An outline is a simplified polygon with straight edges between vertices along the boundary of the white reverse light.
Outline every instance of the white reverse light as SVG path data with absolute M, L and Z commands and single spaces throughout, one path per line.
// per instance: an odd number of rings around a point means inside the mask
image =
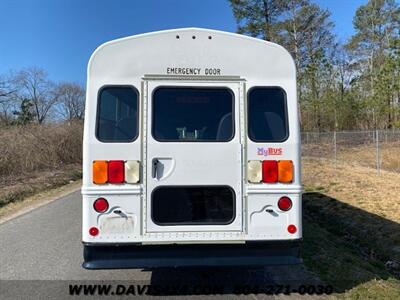
M 129 160 L 125 162 L 125 182 L 128 183 L 138 183 L 140 180 L 140 165 L 139 161 L 137 161 Z
M 252 183 L 258 183 L 262 181 L 262 162 L 253 160 L 254 161 L 248 161 L 248 165 L 247 166 L 248 168 L 247 173 L 248 181 Z

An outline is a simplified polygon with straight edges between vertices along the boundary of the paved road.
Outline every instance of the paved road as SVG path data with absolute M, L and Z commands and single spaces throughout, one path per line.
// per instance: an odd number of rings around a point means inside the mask
M 81 192 L 77 191 L 0 225 L 0 299 L 14 298 L 16 290 L 25 298 L 31 298 L 46 293 L 50 297 L 54 296 L 67 297 L 69 283 L 84 280 L 86 284 L 99 280 L 116 285 L 121 283 L 125 285 L 134 284 L 170 285 L 203 286 L 219 284 L 229 286 L 237 284 L 242 286 L 246 284 L 253 287 L 257 285 L 290 284 L 300 279 L 309 284 L 315 283 L 316 279 L 301 266 L 257 268 L 238 267 L 234 268 L 194 268 L 147 270 L 102 270 L 90 271 L 82 268 L 81 223 Z M 214 297 L 236 297 L 233 290 L 228 288 L 223 291 L 224 295 Z M 243 296 L 244 298 L 277 298 L 260 294 Z M 182 291 L 182 294 L 191 295 L 198 293 L 194 291 Z M 170 297 L 174 298 L 176 293 L 171 290 Z M 286 298 L 282 293 L 278 298 Z

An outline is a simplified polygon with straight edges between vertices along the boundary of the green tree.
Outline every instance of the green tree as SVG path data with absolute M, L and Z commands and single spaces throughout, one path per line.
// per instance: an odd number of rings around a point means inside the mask
M 322 9 L 308 0 L 291 0 L 287 1 L 273 0 L 268 1 L 254 0 L 230 0 L 234 15 L 238 25 L 238 32 L 265 39 L 282 45 L 292 54 L 297 68 L 298 91 L 300 103 L 302 110 L 302 127 L 309 129 L 322 129 L 324 121 L 322 116 L 324 107 L 328 103 L 323 103 L 325 99 L 323 88 L 332 83 L 323 76 L 332 76 L 332 70 L 330 62 L 332 55 L 332 51 L 335 47 L 335 38 L 332 32 L 333 24 L 330 20 L 330 12 Z
M 380 67 L 374 80 L 375 93 L 374 100 L 375 110 L 377 111 L 379 116 L 382 116 L 379 127 L 392 128 L 393 126 L 400 127 L 398 117 L 400 109 L 399 105 L 400 95 L 400 56 L 398 51 L 387 56 L 384 62 Z
M 35 115 L 33 111 L 33 106 L 34 106 L 31 100 L 24 98 L 21 102 L 19 111 L 14 111 L 14 115 L 16 115 L 16 118 L 15 123 L 19 125 L 25 125 L 28 123 L 32 122 L 34 119 Z
M 326 10 L 321 10 L 318 5 L 306 3 L 299 11 L 297 17 L 300 30 L 300 37 L 298 45 L 299 50 L 298 63 L 299 67 L 298 72 L 299 96 L 300 102 L 309 102 L 309 107 L 312 113 L 312 118 L 307 120 L 311 121 L 310 129 L 318 130 L 322 130 L 324 121 L 323 111 L 331 102 L 327 101 L 325 92 L 331 88 L 333 71 L 332 66 L 332 57 L 335 47 L 335 38 L 332 32 L 334 26 L 330 19 L 330 13 Z M 290 30 L 287 30 L 285 35 L 290 36 L 294 33 Z M 288 45 L 289 51 L 293 53 L 294 49 Z
M 355 81 L 356 79 L 362 91 L 361 98 L 365 103 L 365 114 L 367 119 L 372 119 L 371 127 L 390 127 L 392 122 L 392 113 L 388 113 L 387 110 L 391 111 L 392 102 L 390 99 L 395 91 L 395 85 L 387 85 L 388 74 L 392 71 L 396 72 L 392 61 L 400 60 L 396 46 L 400 31 L 400 14 L 399 5 L 393 0 L 369 0 L 367 4 L 360 6 L 357 10 L 353 21 L 355 32 L 346 46 L 353 58 L 353 65 L 356 72 Z M 382 121 L 383 117 L 387 120 Z M 384 102 L 383 97 L 387 99 Z
M 276 37 L 276 33 L 279 22 L 279 17 L 283 14 L 285 1 L 283 0 L 229 0 L 233 11 L 234 16 L 236 19 L 238 27 L 238 33 L 245 34 L 254 37 L 258 37 L 270 41 L 274 41 Z
M 282 45 L 293 55 L 297 70 L 298 94 L 300 104 L 303 130 L 332 130 L 400 127 L 400 11 L 398 2 L 394 0 L 371 0 L 357 9 L 353 21 L 355 33 L 344 46 L 337 44 L 335 36 L 332 32 L 334 25 L 330 18 L 330 13 L 309 0 L 271 0 L 267 1 L 255 0 L 229 0 L 238 25 L 238 32 L 265 39 Z

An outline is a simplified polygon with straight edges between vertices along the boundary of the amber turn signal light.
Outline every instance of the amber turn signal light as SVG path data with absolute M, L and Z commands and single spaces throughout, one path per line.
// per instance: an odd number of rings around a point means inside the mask
M 93 173 L 92 171 L 93 177 L 93 183 L 98 184 L 103 184 L 107 183 L 108 179 L 108 163 L 107 161 L 103 161 L 97 160 L 99 161 L 93 161 Z
M 293 162 L 290 160 L 282 160 L 278 161 L 278 181 L 282 183 L 291 183 L 293 180 Z

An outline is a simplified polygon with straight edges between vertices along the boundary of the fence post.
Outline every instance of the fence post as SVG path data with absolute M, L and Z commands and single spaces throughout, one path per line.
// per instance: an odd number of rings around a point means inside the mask
M 334 132 L 334 156 L 335 168 L 337 168 L 337 144 L 336 129 Z
M 379 140 L 379 131 L 377 128 L 376 132 L 376 136 L 375 134 L 376 140 L 376 163 L 377 169 L 377 173 L 379 176 L 381 172 L 380 171 L 380 157 Z

